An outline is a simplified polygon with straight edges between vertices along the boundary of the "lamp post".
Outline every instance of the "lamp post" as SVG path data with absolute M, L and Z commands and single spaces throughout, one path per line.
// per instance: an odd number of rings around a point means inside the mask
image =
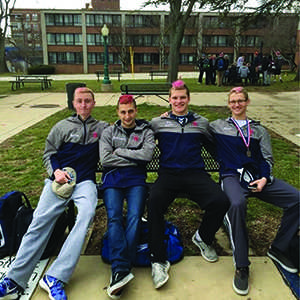
M 110 91 L 112 90 L 112 86 L 111 82 L 109 78 L 109 72 L 108 63 L 109 59 L 108 58 L 108 54 L 107 39 L 109 34 L 109 30 L 106 25 L 105 23 L 101 31 L 104 41 L 104 78 L 102 82 L 102 86 L 101 87 L 102 91 Z

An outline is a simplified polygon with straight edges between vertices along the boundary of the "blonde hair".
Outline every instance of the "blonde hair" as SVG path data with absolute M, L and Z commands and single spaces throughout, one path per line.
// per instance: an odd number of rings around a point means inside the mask
M 79 87 L 74 90 L 73 98 L 74 100 L 74 96 L 76 92 L 81 94 L 86 93 L 92 94 L 91 95 L 94 101 L 95 99 L 94 92 L 90 89 L 86 87 Z
M 242 93 L 247 101 L 249 99 L 248 92 L 242 87 L 236 87 L 232 88 L 229 92 L 228 97 L 228 101 L 229 101 L 231 94 L 236 93 L 234 94 Z

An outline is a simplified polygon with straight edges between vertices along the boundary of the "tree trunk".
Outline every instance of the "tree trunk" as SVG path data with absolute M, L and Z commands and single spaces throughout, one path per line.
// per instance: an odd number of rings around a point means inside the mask
M 170 14 L 170 18 L 177 21 L 171 25 L 170 30 L 170 47 L 168 63 L 168 82 L 172 82 L 178 79 L 177 77 L 178 75 L 179 57 L 180 49 L 183 37 L 185 24 L 184 23 L 181 15 L 176 18 L 175 16 Z
M 6 67 L 5 52 L 5 38 L 0 35 L 0 73 L 3 73 L 8 72 L 7 65 Z

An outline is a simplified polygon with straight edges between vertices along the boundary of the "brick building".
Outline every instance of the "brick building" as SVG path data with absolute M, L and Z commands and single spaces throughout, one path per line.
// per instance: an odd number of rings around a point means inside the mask
M 73 10 L 51 9 L 15 9 L 11 10 L 12 38 L 17 39 L 23 39 L 23 43 L 30 47 L 41 46 L 39 54 L 35 54 L 37 61 L 39 56 L 41 63 L 55 65 L 57 73 L 91 73 L 103 69 L 104 57 L 103 39 L 101 35 L 101 29 L 105 23 L 110 30 L 108 39 L 109 51 L 109 69 L 121 69 L 125 71 L 130 71 L 130 51 L 132 51 L 134 59 L 134 72 L 142 72 L 151 69 L 166 69 L 168 62 L 169 43 L 168 28 L 169 19 L 168 12 L 162 11 L 121 11 L 119 0 L 92 0 L 92 6 L 87 4 L 85 8 Z M 255 51 L 259 51 L 264 39 L 266 21 L 262 19 L 258 22 L 249 25 L 246 31 L 236 25 L 237 14 L 230 14 L 224 19 L 216 13 L 204 12 L 192 13 L 188 21 L 180 51 L 180 62 L 179 71 L 189 71 L 194 70 L 197 57 L 202 53 L 216 54 L 222 51 L 228 54 L 231 62 L 240 54 L 245 55 L 248 61 L 252 60 Z

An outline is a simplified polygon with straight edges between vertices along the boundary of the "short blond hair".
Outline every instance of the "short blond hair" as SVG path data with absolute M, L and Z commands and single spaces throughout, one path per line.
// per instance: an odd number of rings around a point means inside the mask
M 91 94 L 92 97 L 95 102 L 95 99 L 94 92 L 90 89 L 86 87 L 79 87 L 74 90 L 73 98 L 73 100 L 76 92 L 77 92 L 81 94 L 83 93 L 87 93 Z

